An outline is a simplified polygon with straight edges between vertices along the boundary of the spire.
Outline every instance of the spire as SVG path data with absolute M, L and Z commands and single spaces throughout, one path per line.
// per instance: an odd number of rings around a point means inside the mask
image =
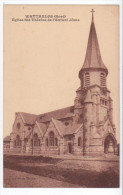
M 99 47 L 96 31 L 94 21 L 94 12 L 95 12 L 92 8 L 92 18 L 90 30 L 88 41 L 86 53 L 85 59 L 82 69 L 81 69 L 79 74 L 80 74 L 82 70 L 87 69 L 102 69 L 106 71 L 107 74 L 108 72 L 108 71 L 102 60 Z

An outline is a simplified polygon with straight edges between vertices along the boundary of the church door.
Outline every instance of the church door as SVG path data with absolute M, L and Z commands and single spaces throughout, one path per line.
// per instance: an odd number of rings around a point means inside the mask
M 72 144 L 70 143 L 68 143 L 68 149 L 69 153 L 72 153 Z
M 104 153 L 110 153 L 114 154 L 115 150 L 115 143 L 112 137 L 113 136 L 108 135 L 105 140 L 104 145 Z

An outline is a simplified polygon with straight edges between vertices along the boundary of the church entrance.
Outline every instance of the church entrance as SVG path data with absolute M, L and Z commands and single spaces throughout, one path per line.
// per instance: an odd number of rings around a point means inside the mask
M 110 153 L 114 154 L 115 152 L 115 142 L 112 136 L 110 135 L 108 135 L 105 140 L 104 143 L 104 153 L 107 153 L 105 154 Z
M 72 153 L 72 144 L 70 143 L 68 143 L 68 152 L 71 153 Z

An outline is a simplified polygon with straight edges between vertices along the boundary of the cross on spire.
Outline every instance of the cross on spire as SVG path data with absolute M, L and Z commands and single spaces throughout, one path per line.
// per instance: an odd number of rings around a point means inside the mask
M 94 12 L 95 12 L 93 8 L 92 9 L 90 12 L 92 12 L 92 21 L 94 21 Z

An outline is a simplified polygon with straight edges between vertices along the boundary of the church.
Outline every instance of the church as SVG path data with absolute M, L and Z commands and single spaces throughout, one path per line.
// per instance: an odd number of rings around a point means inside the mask
M 80 71 L 79 70 L 80 87 L 76 91 L 76 95 L 73 106 L 68 107 L 39 115 L 20 112 L 15 112 L 15 120 L 13 124 L 12 131 L 8 140 L 9 144 L 9 151 L 14 153 L 48 155 L 63 155 L 67 154 L 83 156 L 103 155 L 105 153 L 110 153 L 115 154 L 117 150 L 116 131 L 115 126 L 113 122 L 113 107 L 112 100 L 110 96 L 110 92 L 107 88 L 107 82 L 108 70 L 103 62 L 100 51 L 97 36 L 94 22 L 93 9 L 92 10 L 92 18 L 84 63 Z

